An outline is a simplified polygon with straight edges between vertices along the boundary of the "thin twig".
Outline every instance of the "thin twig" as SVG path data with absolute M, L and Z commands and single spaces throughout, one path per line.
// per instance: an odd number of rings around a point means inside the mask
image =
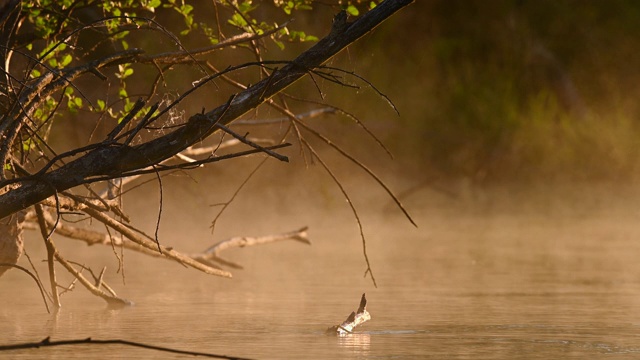
M 192 254 L 191 257 L 199 261 L 208 263 L 211 261 L 215 261 L 221 264 L 242 270 L 242 266 L 233 262 L 220 258 L 219 255 L 222 251 L 236 247 L 245 247 L 271 243 L 286 240 L 293 240 L 310 245 L 312 244 L 308 237 L 308 227 L 305 226 L 297 230 L 280 234 L 257 237 L 248 237 L 244 236 L 240 237 L 235 237 L 221 241 L 213 245 L 200 254 Z
M 100 212 L 90 208 L 83 210 L 97 220 L 121 233 L 132 241 L 141 246 L 150 250 L 155 250 L 158 244 L 139 235 L 124 224 Z M 211 275 L 217 275 L 223 277 L 230 278 L 233 276 L 229 272 L 214 268 L 198 262 L 187 256 L 174 250 L 161 245 L 162 255 L 167 258 L 174 260 L 183 265 L 191 267 Z
M 341 154 L 369 174 L 387 193 L 394 201 L 409 221 L 416 227 L 418 226 L 409 214 L 400 201 L 382 179 L 364 164 L 352 156 L 321 133 L 302 122 L 296 119 L 295 121 L 307 130 L 340 153 Z
M 24 272 L 30 276 L 36 283 L 39 289 L 44 303 L 47 311 L 49 313 L 51 313 L 45 296 L 45 292 L 42 285 L 35 275 L 33 274 L 27 269 L 21 266 L 13 264 L 7 263 L 0 263 L 0 267 L 3 266 L 12 267 L 20 270 Z
M 357 78 L 366 83 L 370 87 L 389 104 L 391 108 L 395 111 L 397 115 L 400 115 L 399 111 L 395 105 L 388 96 L 383 93 L 369 81 L 365 78 L 352 71 L 348 71 L 340 68 L 322 65 L 317 68 L 324 69 L 328 69 L 348 74 Z
M 213 206 L 217 206 L 221 205 L 222 207 L 218 213 L 213 220 L 210 226 L 212 235 L 214 233 L 216 224 L 218 220 L 227 208 L 234 200 L 239 193 L 252 177 L 260 168 L 264 164 L 268 158 L 266 156 L 251 172 L 238 187 L 233 194 L 229 200 L 221 204 L 210 205 Z
M 139 170 L 136 170 L 120 174 L 118 177 L 126 177 L 136 175 L 155 173 L 155 171 L 166 171 L 178 169 L 188 169 L 198 167 L 203 164 L 215 162 L 263 152 L 261 149 L 252 149 L 239 152 L 200 160 L 190 163 L 185 163 L 173 165 L 165 165 L 157 166 L 157 170 L 151 168 L 147 168 Z M 289 143 L 284 143 L 267 147 L 265 148 L 270 150 L 291 146 Z M 116 176 L 107 175 L 99 177 L 93 178 L 92 177 L 91 182 L 111 179 Z
M 155 241 L 158 247 L 158 252 L 162 254 L 162 250 L 160 244 L 158 234 L 161 220 L 163 205 L 163 186 L 161 177 L 159 172 L 157 171 L 156 171 L 156 175 L 159 187 L 159 204 L 157 220 L 155 230 Z M 155 171 L 157 166 L 153 165 Z
M 364 274 L 365 278 L 367 274 L 369 274 L 375 287 L 377 288 L 377 284 L 373 273 L 367 253 L 366 246 L 366 239 L 364 233 L 362 224 L 357 211 L 347 192 L 344 188 L 341 183 L 334 174 L 329 167 L 320 157 L 317 153 L 305 139 L 302 140 L 304 144 L 320 163 L 324 168 L 336 184 L 338 186 L 350 207 L 353 213 L 357 223 L 362 241 L 363 253 L 367 267 L 367 268 Z
M 241 142 L 261 151 L 281 161 L 287 162 L 289 161 L 288 157 L 277 153 L 267 148 L 261 146 L 250 140 L 245 136 L 241 136 L 229 128 L 221 124 L 214 125 L 232 136 Z
M 28 252 L 25 247 L 25 249 L 23 249 L 24 254 L 31 267 L 36 278 L 39 283 L 42 284 L 42 281 L 36 268 Z M 49 295 L 45 290 L 44 293 L 47 297 L 49 301 L 53 302 L 51 295 Z
M 47 227 L 46 222 L 44 218 L 44 211 L 41 204 L 37 204 L 35 207 L 41 234 L 45 243 L 47 252 L 47 260 L 49 273 L 49 277 L 51 289 L 53 300 L 53 305 L 57 308 L 61 308 L 57 286 L 55 268 L 55 264 L 54 259 L 56 255 L 55 253 L 56 251 L 53 243 L 50 238 L 50 234 L 47 234 Z
M 74 340 L 69 340 L 51 341 L 49 336 L 40 342 L 30 343 L 22 343 L 10 345 L 0 345 L 0 351 L 28 349 L 38 349 L 42 347 L 64 346 L 71 345 L 111 345 L 116 344 L 141 348 L 177 354 L 223 359 L 234 360 L 251 360 L 247 358 L 235 357 L 224 355 L 219 355 L 210 353 L 198 352 L 175 349 L 167 347 L 152 345 L 131 341 L 118 339 L 98 340 L 90 338 Z
M 246 125 L 265 125 L 280 124 L 286 121 L 289 121 L 289 117 L 285 116 L 285 117 L 274 118 L 270 119 L 264 119 L 248 120 L 250 119 L 237 120 L 232 123 L 233 126 Z M 325 106 L 326 107 L 311 110 L 303 113 L 297 114 L 296 115 L 297 118 L 302 119 L 313 118 L 325 114 L 333 114 L 339 109 L 332 106 Z
M 94 295 L 100 297 L 104 300 L 111 306 L 116 306 L 118 307 L 131 305 L 134 304 L 130 301 L 107 293 L 95 286 L 90 282 L 68 262 L 59 254 L 59 252 L 55 251 L 55 257 L 58 262 L 68 271 L 76 278 L 77 278 L 82 285 Z

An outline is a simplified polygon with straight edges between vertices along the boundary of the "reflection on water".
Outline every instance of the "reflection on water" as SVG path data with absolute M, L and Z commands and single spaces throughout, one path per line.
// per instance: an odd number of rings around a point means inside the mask
M 338 342 L 341 347 L 353 350 L 356 353 L 364 355 L 369 351 L 370 345 L 370 334 L 366 333 L 355 333 L 344 336 L 340 336 Z
M 232 281 L 210 277 L 169 263 L 128 254 L 126 287 L 112 270 L 106 280 L 137 305 L 120 311 L 106 310 L 102 303 L 79 289 L 63 297 L 64 308 L 56 315 L 47 315 L 31 282 L 14 270 L 0 279 L 0 343 L 37 342 L 50 335 L 54 340 L 86 338 L 122 339 L 181 349 L 262 359 L 361 359 L 368 358 L 436 359 L 593 358 L 606 355 L 609 360 L 640 357 L 640 243 L 639 210 L 602 204 L 599 210 L 586 212 L 555 208 L 551 211 L 515 211 L 511 209 L 448 207 L 413 210 L 421 228 L 413 229 L 402 219 L 385 213 L 364 216 L 369 234 L 369 255 L 380 288 L 374 289 L 369 280 L 362 278 L 364 267 L 356 230 L 348 217 L 342 226 L 324 226 L 321 220 L 311 226 L 312 248 L 284 243 L 257 249 L 243 249 L 228 255 L 246 266 Z M 3 353 L 0 357 L 28 359 L 38 356 L 52 359 L 83 358 L 167 358 L 166 354 L 116 345 L 65 347 Z M 344 320 L 357 304 L 362 292 L 366 292 L 372 320 L 345 337 L 325 336 L 323 330 Z M 92 255 L 85 248 L 78 251 L 99 264 L 114 260 L 108 255 Z M 44 253 L 33 250 L 32 257 L 40 260 Z M 181 236 L 165 232 L 165 239 Z M 188 248 L 190 243 L 180 243 L 181 248 Z

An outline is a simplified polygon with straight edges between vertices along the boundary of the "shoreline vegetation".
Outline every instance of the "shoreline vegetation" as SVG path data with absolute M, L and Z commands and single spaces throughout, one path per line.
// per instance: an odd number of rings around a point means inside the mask
M 374 33 L 370 41 L 384 46 L 380 54 L 366 57 L 355 51 L 353 57 L 363 58 L 356 66 L 373 83 L 380 87 L 398 107 L 401 118 L 383 117 L 372 108 L 363 118 L 378 124 L 378 132 L 387 135 L 386 142 L 395 154 L 419 163 L 423 171 L 453 178 L 468 178 L 477 183 L 492 183 L 504 181 L 615 181 L 640 177 L 640 107 L 635 95 L 639 91 L 638 68 L 631 65 L 640 61 L 640 40 L 636 35 L 640 29 L 640 3 L 632 1 L 617 0 L 608 2 L 575 3 L 570 1 L 470 1 L 466 2 L 434 1 L 416 2 L 411 12 L 400 14 L 389 28 Z

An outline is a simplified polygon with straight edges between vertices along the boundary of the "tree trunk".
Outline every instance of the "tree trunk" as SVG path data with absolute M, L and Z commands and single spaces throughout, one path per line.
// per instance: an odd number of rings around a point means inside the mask
M 15 214 L 0 219 L 0 277 L 8 270 L 12 268 L 8 266 L 3 266 L 3 264 L 7 264 L 16 265 L 23 252 L 22 225 L 24 221 L 25 211 L 20 211 Z
M 0 218 L 6 217 L 41 201 L 55 194 L 82 184 L 121 177 L 129 172 L 156 164 L 170 157 L 210 135 L 218 129 L 217 124 L 225 125 L 269 99 L 320 66 L 343 49 L 370 31 L 394 13 L 412 2 L 414 0 L 386 0 L 352 23 L 347 22 L 347 16 L 344 11 L 336 16 L 331 32 L 314 46 L 280 69 L 273 71 L 271 76 L 235 95 L 231 101 L 207 113 L 192 115 L 186 124 L 173 132 L 136 146 L 130 146 L 123 144 L 103 143 L 78 158 L 50 171 L 6 182 L 0 186 L 12 183 L 17 186 L 0 195 Z

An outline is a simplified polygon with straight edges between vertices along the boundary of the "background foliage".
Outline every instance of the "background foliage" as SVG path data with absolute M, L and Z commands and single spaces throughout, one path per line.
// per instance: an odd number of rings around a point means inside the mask
M 327 95 L 338 105 L 353 105 L 361 117 L 370 121 L 381 136 L 418 171 L 456 177 L 467 177 L 476 181 L 548 179 L 610 179 L 633 178 L 638 175 L 638 105 L 633 94 L 637 93 L 637 63 L 640 51 L 637 35 L 640 25 L 640 6 L 636 1 L 614 0 L 605 2 L 504 0 L 470 1 L 425 0 L 416 2 L 409 10 L 390 20 L 393 25 L 374 31 L 367 43 L 378 44 L 374 57 L 364 44 L 357 44 L 335 61 L 358 72 L 384 91 L 398 106 L 402 116 L 398 122 L 392 113 L 381 113 L 364 103 L 346 104 L 341 89 Z M 202 1 L 143 1 L 143 7 L 130 12 L 128 1 L 97 2 L 103 14 L 114 16 L 114 25 L 120 16 L 153 16 L 169 24 L 185 45 L 216 44 L 221 34 L 229 36 L 241 31 L 261 33 L 295 18 L 266 43 L 265 58 L 285 58 L 322 35 L 319 30 L 340 6 L 354 15 L 376 4 L 365 1 L 320 2 L 310 1 L 251 1 L 219 3 L 226 17 L 218 28 L 212 20 L 215 14 L 192 9 L 203 9 Z M 134 85 L 150 77 L 154 71 L 122 64 L 114 74 L 114 85 L 108 98 L 92 98 L 90 103 L 71 87 L 67 87 L 62 98 L 51 97 L 35 114 L 44 120 L 60 100 L 72 112 L 96 111 L 120 120 L 141 90 Z M 74 65 L 73 46 L 51 46 L 64 34 L 65 24 L 43 15 L 42 10 L 52 7 L 64 12 L 84 2 L 25 1 L 25 6 L 40 7 L 32 11 L 33 23 L 40 37 L 24 44 L 51 67 Z M 170 40 L 156 34 L 137 36 L 108 23 L 106 27 L 121 33 L 105 44 L 80 37 L 76 41 L 99 54 L 102 47 L 132 48 L 132 44 L 148 42 L 159 51 L 173 46 Z M 226 67 L 231 61 L 250 60 L 252 55 L 240 48 L 214 57 L 218 67 Z M 74 131 L 66 131 L 58 136 L 74 139 Z M 30 72 L 36 78 L 41 71 L 37 65 Z M 311 93 L 316 90 L 306 86 L 299 91 Z M 567 86 L 573 87 L 573 96 L 567 96 Z
M 638 177 L 639 127 L 640 114 L 637 99 L 640 40 L 636 35 L 640 29 L 640 4 L 634 1 L 618 0 L 600 2 L 528 0 L 456 1 L 430 0 L 416 2 L 409 11 L 398 15 L 387 28 L 373 34 L 382 55 L 357 54 L 359 68 L 366 69 L 365 76 L 383 89 L 398 104 L 402 117 L 390 136 L 396 152 L 403 152 L 420 172 L 455 177 L 467 177 L 479 182 L 550 179 L 569 180 L 612 180 Z M 567 97 L 566 84 L 574 86 L 575 98 Z

